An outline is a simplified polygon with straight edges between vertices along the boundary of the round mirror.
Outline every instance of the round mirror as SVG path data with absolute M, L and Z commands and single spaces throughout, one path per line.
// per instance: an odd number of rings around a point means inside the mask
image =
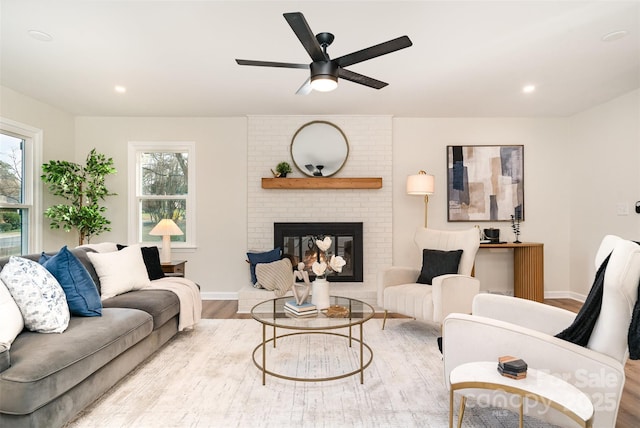
M 291 147 L 291 156 L 297 168 L 306 175 L 314 177 L 327 177 L 333 175 L 339 171 L 346 162 L 349 150 L 347 139 L 343 132 L 336 126 L 328 122 L 322 121 L 315 121 L 303 125 L 295 134 L 292 140 Z

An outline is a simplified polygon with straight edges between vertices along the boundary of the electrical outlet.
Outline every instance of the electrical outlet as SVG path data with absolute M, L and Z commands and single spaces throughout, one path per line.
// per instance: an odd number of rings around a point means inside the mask
M 628 203 L 624 202 L 619 202 L 617 205 L 616 211 L 618 216 L 625 216 L 629 215 L 629 208 Z

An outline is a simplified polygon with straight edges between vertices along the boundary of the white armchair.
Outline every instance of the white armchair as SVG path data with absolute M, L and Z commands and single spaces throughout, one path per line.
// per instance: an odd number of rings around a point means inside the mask
M 577 387 L 591 399 L 595 410 L 593 427 L 611 427 L 615 426 L 621 396 L 625 380 L 624 366 L 628 356 L 627 336 L 640 282 L 640 246 L 633 242 L 609 235 L 603 239 L 595 259 L 596 269 L 611 252 L 605 275 L 601 311 L 586 348 L 553 336 L 570 325 L 577 315 L 572 312 L 531 301 L 501 295 L 479 294 L 473 301 L 473 315 L 451 314 L 443 321 L 443 349 L 445 381 L 449 387 L 449 374 L 457 366 L 468 362 L 481 361 L 496 361 L 501 355 L 512 355 L 524 359 L 530 367 L 556 375 Z M 564 426 L 568 420 L 555 410 L 532 404 L 525 407 L 529 415 Z M 463 394 L 477 399 L 488 398 L 486 391 L 464 390 Z M 496 403 L 510 403 L 507 397 L 493 398 Z
M 397 313 L 412 317 L 418 320 L 432 322 L 440 324 L 447 315 L 454 312 L 470 313 L 473 297 L 479 293 L 479 281 L 471 276 L 476 256 L 479 246 L 479 234 L 476 228 L 459 231 L 447 231 L 422 228 L 418 228 L 413 239 L 420 250 L 428 249 L 446 251 L 463 250 L 459 263 L 457 274 L 447 274 L 434 277 L 431 285 L 417 283 L 421 268 L 399 267 L 393 267 L 382 269 L 378 274 L 377 303 L 384 311 L 383 330 L 385 325 L 388 312 Z

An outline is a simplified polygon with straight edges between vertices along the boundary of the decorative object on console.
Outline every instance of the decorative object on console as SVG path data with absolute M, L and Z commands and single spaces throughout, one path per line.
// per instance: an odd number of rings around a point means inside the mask
M 522 243 L 519 239 L 520 231 L 520 223 L 522 215 L 521 214 L 521 207 L 519 206 L 515 208 L 514 213 L 511 217 L 512 224 L 512 228 L 515 234 L 516 238 L 514 242 L 515 243 Z
M 524 220 L 524 176 L 523 145 L 501 146 L 476 145 L 478 146 L 447 146 L 447 169 L 448 221 L 509 221 L 511 215 L 516 207 L 521 207 L 521 219 Z M 499 195 L 508 195 L 508 197 L 499 197 Z
M 494 228 L 487 228 L 483 230 L 483 235 L 485 239 L 489 241 L 489 243 L 500 243 L 500 229 Z
M 166 263 L 171 261 L 171 236 L 180 235 L 184 234 L 172 219 L 162 219 L 149 233 L 149 235 L 158 236 L 162 236 L 162 249 L 160 257 L 161 263 Z
M 348 140 L 342 130 L 332 123 L 324 121 L 313 121 L 302 126 L 295 133 L 290 146 L 291 155 L 295 165 L 304 175 L 315 177 L 329 177 L 338 172 L 345 165 L 349 151 Z
M 292 289 L 297 305 L 302 305 L 305 301 L 309 295 L 311 290 L 311 284 L 309 278 L 308 272 L 304 270 L 305 265 L 303 262 L 299 262 L 297 268 L 294 272 L 294 277 L 304 282 L 300 283 L 294 281 Z
M 421 170 L 417 174 L 408 176 L 406 184 L 406 193 L 409 195 L 415 195 L 424 196 L 425 209 L 424 222 L 424 227 L 427 227 L 428 196 L 434 193 L 435 184 L 433 175 L 428 175 L 425 171 Z

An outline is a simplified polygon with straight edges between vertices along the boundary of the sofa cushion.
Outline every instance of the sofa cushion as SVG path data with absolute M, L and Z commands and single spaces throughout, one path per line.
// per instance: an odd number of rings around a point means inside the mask
M 0 412 L 21 415 L 30 413 L 71 389 L 126 350 L 147 337 L 152 332 L 152 318 L 148 313 L 139 310 L 119 308 L 104 308 L 102 317 L 72 317 L 67 330 L 61 335 L 43 335 L 38 333 L 24 332 L 16 338 L 11 349 L 11 367 L 0 374 Z
M 84 316 L 100 316 L 102 308 L 99 294 L 96 286 L 87 270 L 77 257 L 69 251 L 65 244 L 56 255 L 50 256 L 44 253 L 41 254 L 40 262 L 58 281 L 64 290 L 71 315 Z
M 441 275 L 458 273 L 459 262 L 463 252 L 463 250 L 446 251 L 429 249 L 423 249 L 423 263 L 420 275 L 417 281 L 418 283 L 431 285 L 433 278 Z
M 100 278 L 101 288 L 101 299 L 103 300 L 129 291 L 136 290 L 147 287 L 150 283 L 139 245 L 132 245 L 119 251 L 103 253 L 87 253 L 90 261 L 92 262 L 97 273 Z
M 0 273 L 0 277 L 11 293 L 22 314 L 25 327 L 30 330 L 42 333 L 61 333 L 66 329 L 69 322 L 70 315 L 64 291 L 54 276 L 38 263 L 32 260 L 20 257 L 11 256 L 8 264 L 6 264 Z
M 104 300 L 102 305 L 105 307 L 134 308 L 142 310 L 150 314 L 153 318 L 153 329 L 155 330 L 159 328 L 169 320 L 177 315 L 180 310 L 180 306 L 178 298 L 175 293 L 165 290 L 146 290 L 142 291 L 134 291 L 126 293 Z
M 4 283 L 0 279 L 0 346 L 4 345 L 8 350 L 15 338 L 24 328 L 24 323 L 22 315 L 19 308 Z

